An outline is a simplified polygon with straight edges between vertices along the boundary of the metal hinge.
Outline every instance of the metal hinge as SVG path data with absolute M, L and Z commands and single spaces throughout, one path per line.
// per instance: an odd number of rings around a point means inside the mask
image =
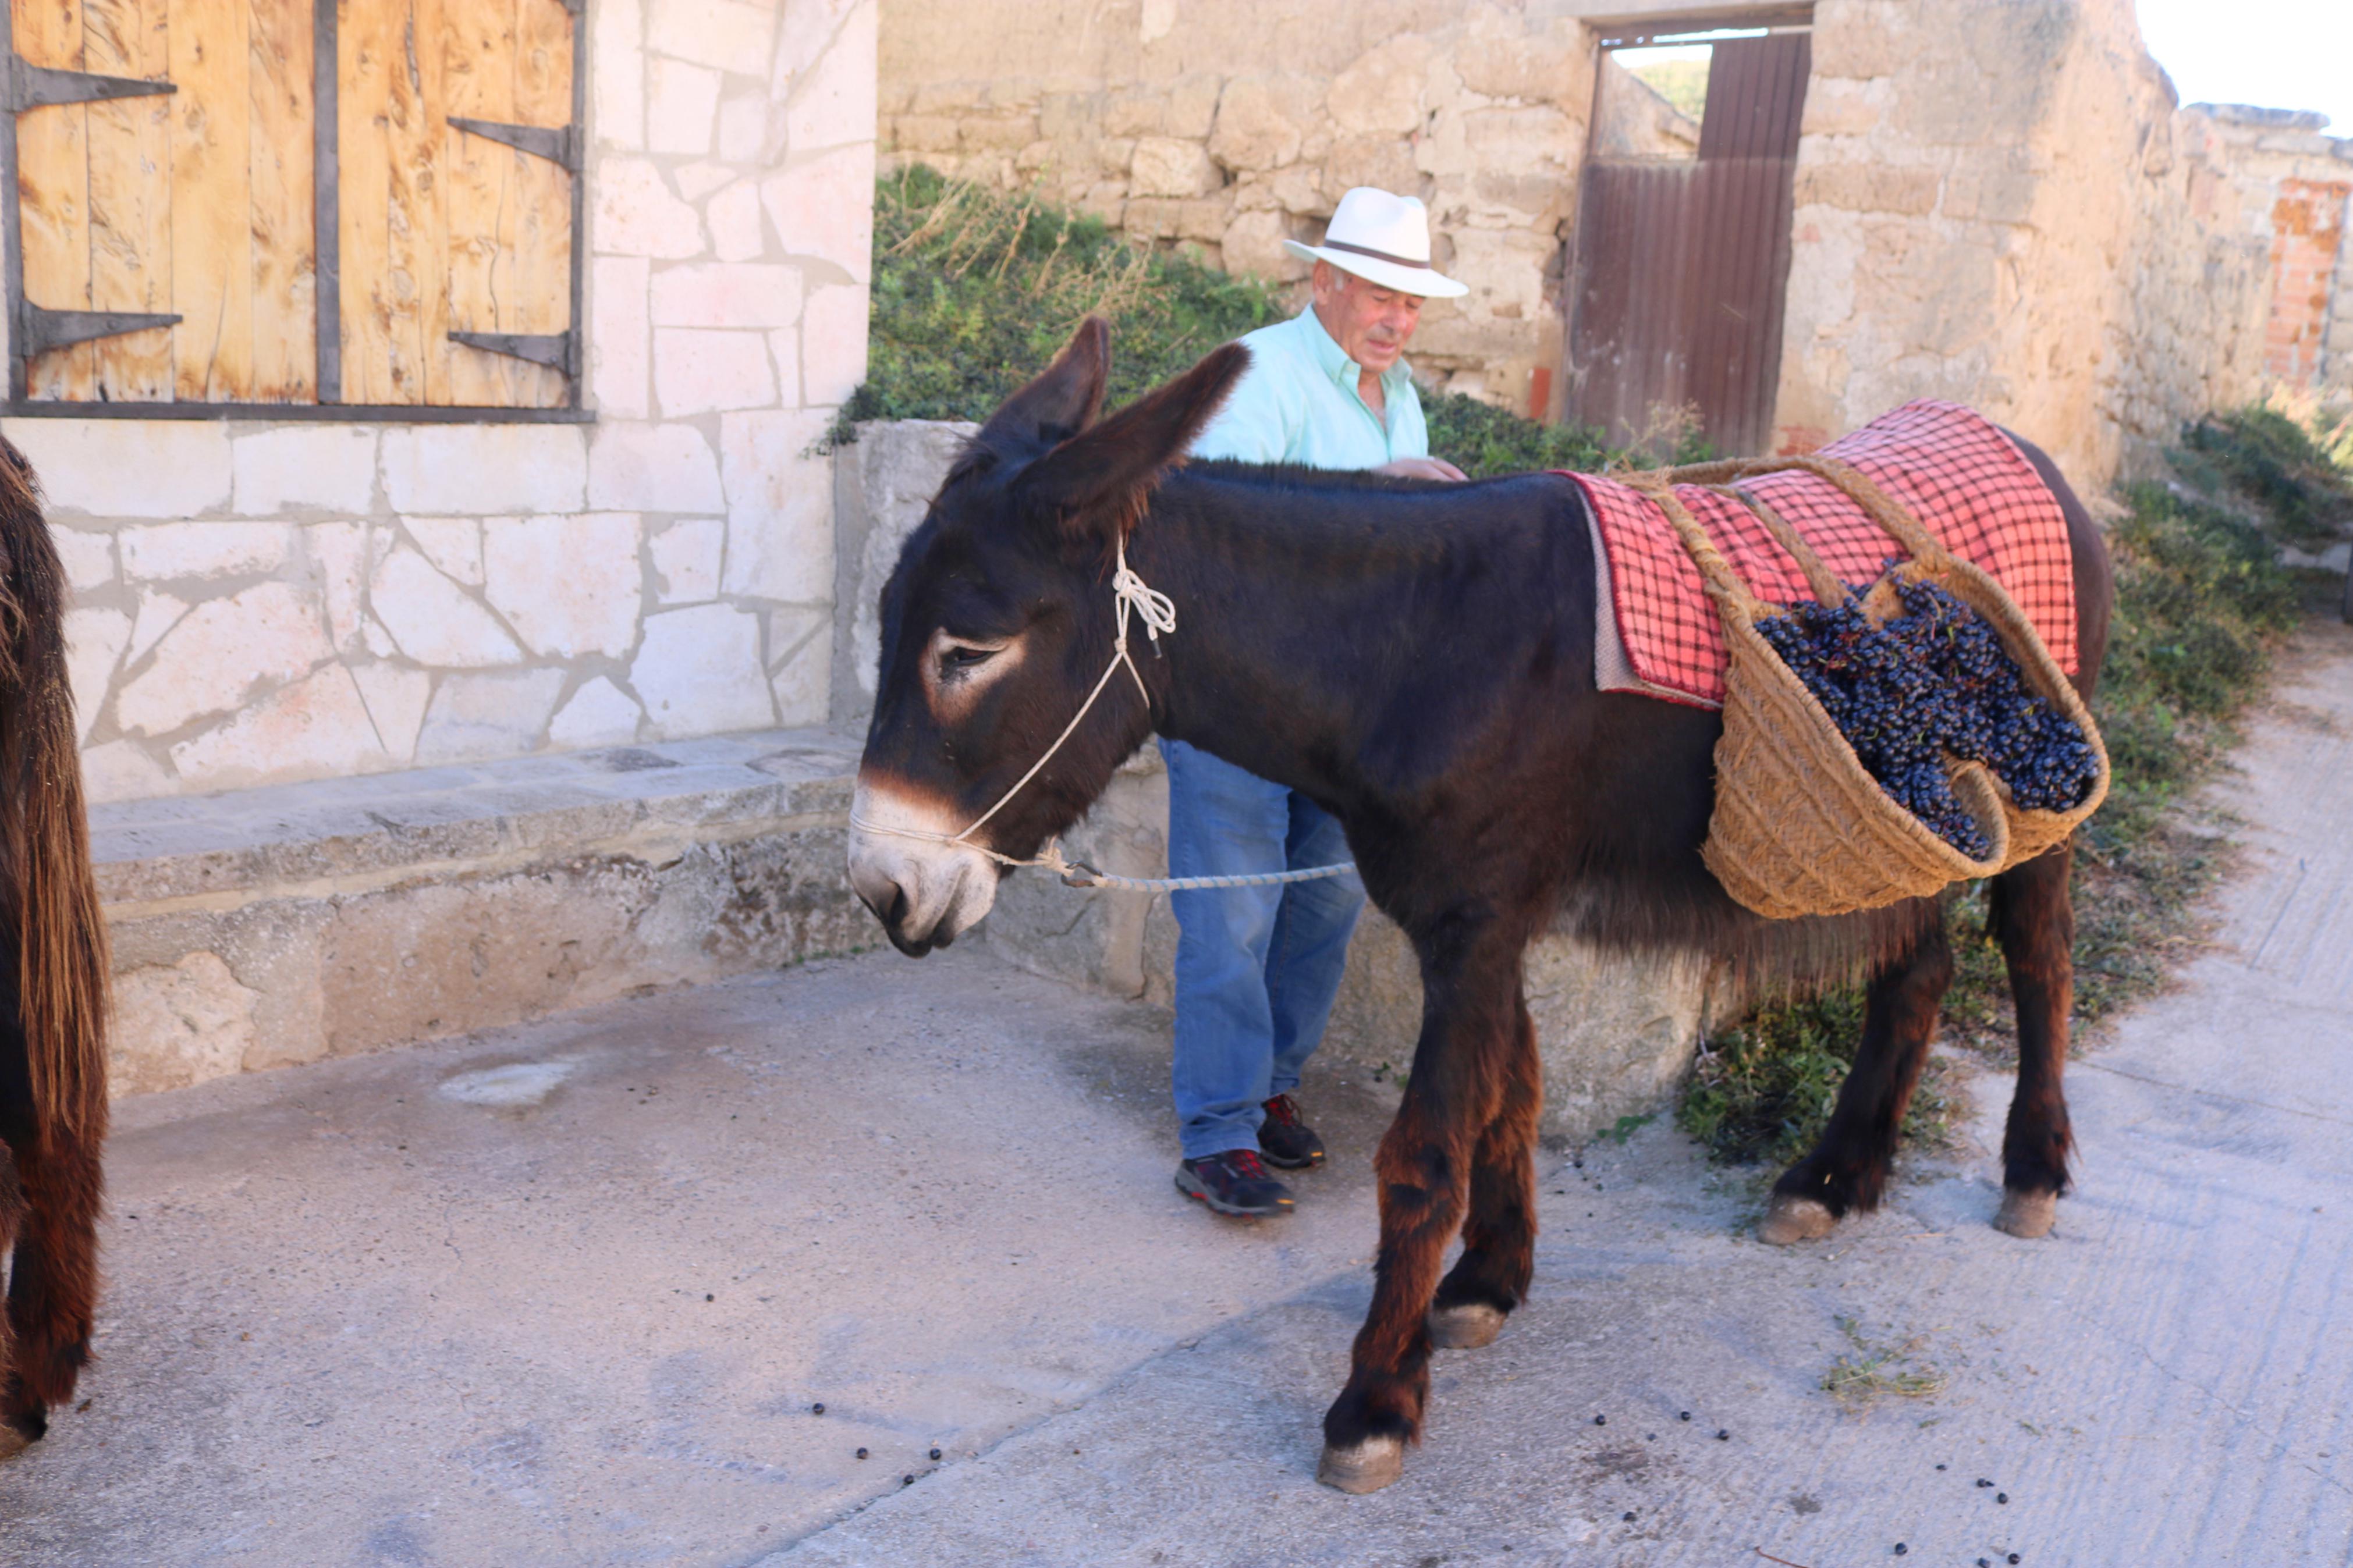
M 575 380 L 579 376 L 579 342 L 576 331 L 544 334 L 509 333 L 453 331 L 448 333 L 449 340 L 468 346 L 554 368 Z
M 178 314 L 51 310 L 26 300 L 19 301 L 14 345 L 16 353 L 26 361 L 42 353 L 85 342 L 145 330 L 177 325 L 184 318 Z
M 580 141 L 573 125 L 555 128 L 522 125 L 452 116 L 448 123 L 464 131 L 550 161 L 577 174 L 582 166 Z
M 0 82 L 0 107 L 16 114 L 38 107 L 144 96 L 176 93 L 176 85 L 170 81 L 124 78 L 34 66 L 13 53 L 8 58 L 5 80 Z

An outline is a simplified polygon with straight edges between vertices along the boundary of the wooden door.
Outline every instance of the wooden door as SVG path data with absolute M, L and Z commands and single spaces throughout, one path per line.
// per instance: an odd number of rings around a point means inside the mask
M 1696 407 L 1703 433 L 1719 454 L 1759 452 L 1770 437 L 1790 251 L 1790 220 L 1795 157 L 1810 59 L 1810 37 L 1801 33 L 1729 41 L 1714 46 L 1696 161 L 1588 162 L 1584 173 L 1571 302 L 1565 404 L 1570 422 L 1599 427 L 1616 443 L 1643 437 L 1660 408 Z

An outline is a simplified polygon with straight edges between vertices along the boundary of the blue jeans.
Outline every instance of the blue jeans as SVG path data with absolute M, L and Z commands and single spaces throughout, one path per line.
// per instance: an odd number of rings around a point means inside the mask
M 1366 899 L 1354 872 L 1329 879 L 1276 886 L 1177 891 L 1170 896 L 1180 931 L 1176 957 L 1173 1089 L 1184 1157 L 1193 1159 L 1256 1145 L 1264 1100 L 1296 1088 L 1303 1064 L 1321 1040 L 1342 976 L 1350 938 Z M 1230 875 L 1317 867 L 1350 858 L 1339 822 L 1307 798 L 1182 742 L 1162 740 L 1170 795 L 1168 852 L 1172 876 Z

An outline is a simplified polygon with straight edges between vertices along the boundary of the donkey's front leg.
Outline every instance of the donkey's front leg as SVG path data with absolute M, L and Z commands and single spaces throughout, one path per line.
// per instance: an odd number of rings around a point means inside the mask
M 1518 974 L 1516 952 L 1464 952 L 1465 947 L 1499 945 L 1484 942 L 1422 943 L 1426 1016 L 1403 1105 L 1376 1155 L 1381 1226 L 1373 1305 L 1354 1345 L 1351 1378 L 1324 1420 L 1326 1441 L 1318 1479 L 1344 1491 L 1368 1493 L 1399 1478 L 1405 1446 L 1419 1438 L 1431 1345 L 1428 1320 L 1444 1250 L 1461 1223 L 1469 1194 L 1474 1150 L 1501 1100 L 1504 1058 L 1514 1031 Z

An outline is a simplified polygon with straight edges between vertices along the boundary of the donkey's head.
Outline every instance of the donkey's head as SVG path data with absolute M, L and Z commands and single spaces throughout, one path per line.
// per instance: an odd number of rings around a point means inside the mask
M 1139 523 L 1156 481 L 1184 453 L 1247 363 L 1247 351 L 1230 345 L 1108 418 L 1098 420 L 1107 374 L 1107 328 L 1091 317 L 1044 374 L 1004 404 L 965 447 L 903 552 L 881 597 L 878 695 L 858 779 L 849 857 L 852 884 L 902 952 L 917 956 L 948 942 L 988 911 L 1003 868 L 988 852 L 1023 859 L 1078 818 L 1105 787 L 1119 763 L 1152 731 L 1152 713 L 1124 671 L 1038 774 L 1005 799 L 1071 721 L 1113 654 L 1113 563 L 1117 544 Z

